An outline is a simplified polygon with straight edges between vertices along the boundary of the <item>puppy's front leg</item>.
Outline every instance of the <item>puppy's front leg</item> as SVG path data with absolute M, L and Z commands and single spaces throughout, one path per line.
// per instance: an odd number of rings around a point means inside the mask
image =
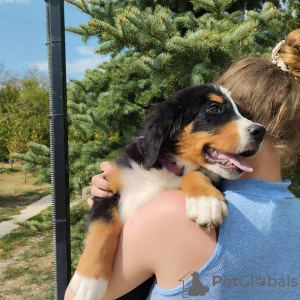
M 191 172 L 183 176 L 181 184 L 181 189 L 185 192 L 186 196 L 186 207 L 187 215 L 190 219 L 195 221 L 199 226 L 204 227 L 210 229 L 217 226 L 221 224 L 223 219 L 227 216 L 227 203 L 223 195 L 219 190 L 214 187 L 212 183 L 208 177 L 199 172 Z
M 74 299 L 77 300 L 100 300 L 104 297 L 107 287 L 107 285 L 112 269 L 113 262 L 121 228 L 121 223 L 117 211 L 117 207 L 115 207 L 90 223 L 86 240 L 86 243 L 84 251 L 80 259 L 75 273 L 72 280 L 71 287 L 72 292 L 76 295 Z M 113 199 L 104 199 L 93 197 L 94 203 L 92 210 L 92 213 L 100 207 L 103 206 L 103 201 L 113 201 Z
M 115 254 L 122 225 L 118 213 L 119 194 L 116 194 L 122 186 L 120 179 L 120 172 L 115 164 L 112 171 L 108 176 L 114 196 L 110 198 L 103 198 L 93 197 L 94 202 L 89 215 L 89 226 L 86 241 L 85 249 L 80 259 L 75 273 L 72 280 L 71 287 L 72 292 L 76 295 L 74 300 L 101 300 L 105 295 L 109 278 L 110 277 Z

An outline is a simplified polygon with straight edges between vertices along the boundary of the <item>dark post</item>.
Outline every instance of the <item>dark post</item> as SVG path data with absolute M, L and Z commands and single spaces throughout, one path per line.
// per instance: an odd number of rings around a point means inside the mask
M 67 119 L 66 80 L 65 43 L 64 12 L 64 0 L 47 0 L 47 22 L 48 50 L 50 106 L 50 128 L 51 150 L 51 175 L 52 197 L 53 223 L 54 266 L 55 278 L 55 299 L 63 300 L 65 291 L 69 282 L 71 270 L 70 251 L 69 202 L 68 152 Z

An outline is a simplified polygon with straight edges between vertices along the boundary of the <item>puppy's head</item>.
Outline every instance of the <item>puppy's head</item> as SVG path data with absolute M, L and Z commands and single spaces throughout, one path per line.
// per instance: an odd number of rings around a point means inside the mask
M 239 177 L 245 172 L 252 172 L 251 167 L 244 162 L 242 157 L 255 155 L 258 151 L 262 142 L 266 130 L 260 125 L 252 122 L 241 115 L 236 104 L 233 101 L 229 92 L 223 87 L 206 84 L 181 90 L 176 93 L 171 100 L 158 105 L 151 115 L 147 117 L 143 132 L 144 138 L 140 140 L 140 149 L 145 159 L 145 164 L 146 168 L 151 168 L 155 163 L 159 154 L 164 155 L 175 161 L 179 166 L 183 166 L 191 170 L 195 170 L 203 167 L 227 179 L 234 179 Z

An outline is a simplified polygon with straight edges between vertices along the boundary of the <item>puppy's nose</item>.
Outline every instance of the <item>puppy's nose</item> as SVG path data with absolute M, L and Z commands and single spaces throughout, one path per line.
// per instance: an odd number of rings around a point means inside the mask
M 261 143 L 266 132 L 266 130 L 263 126 L 255 124 L 252 124 L 248 129 L 249 132 L 251 136 L 257 143 Z

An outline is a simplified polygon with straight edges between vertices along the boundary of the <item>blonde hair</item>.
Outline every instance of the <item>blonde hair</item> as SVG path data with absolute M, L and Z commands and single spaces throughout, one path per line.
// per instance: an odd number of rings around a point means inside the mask
M 300 78 L 300 29 L 297 29 L 293 31 L 286 37 L 285 42 L 281 47 L 279 51 L 279 55 L 280 57 L 288 67 L 290 71 L 296 78 Z
M 231 91 L 233 98 L 240 108 L 245 117 L 263 125 L 274 142 L 274 146 L 278 149 L 285 167 L 293 164 L 296 160 L 300 144 L 300 132 L 299 128 L 300 120 L 300 28 L 290 33 L 287 37 L 279 52 L 280 57 L 289 68 L 289 72 L 284 72 L 276 65 L 266 60 L 258 58 L 249 58 L 238 61 L 231 66 L 221 77 L 217 83 Z

